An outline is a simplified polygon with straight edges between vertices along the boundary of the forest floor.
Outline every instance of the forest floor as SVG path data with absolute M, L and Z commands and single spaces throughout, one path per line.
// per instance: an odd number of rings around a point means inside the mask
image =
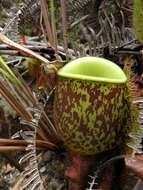
M 39 160 L 39 170 L 41 173 L 42 178 L 43 176 L 43 180 L 45 180 L 45 176 L 49 176 L 46 179 L 48 184 L 47 185 L 47 190 L 65 190 L 67 189 L 67 185 L 66 181 L 64 177 L 64 165 L 62 161 L 61 160 L 62 158 L 56 154 L 50 151 L 47 151 L 43 153 L 45 154 L 41 154 Z M 7 154 L 0 154 L 0 190 L 20 190 L 17 188 L 22 179 L 22 176 L 20 176 L 21 171 L 18 170 L 13 164 L 11 160 Z M 1 3 L 0 6 L 2 6 L 0 10 L 2 10 L 0 17 L 1 17 L 0 22 L 0 30 L 2 30 L 5 28 L 7 36 L 14 41 L 18 41 L 17 26 L 16 20 L 13 21 L 13 19 L 15 16 L 19 8 L 20 4 L 21 3 L 17 4 L 14 0 L 13 3 L 13 5 L 11 0 L 9 1 L 11 5 L 7 7 L 3 7 Z M 134 175 L 132 174 L 128 174 L 130 175 L 129 180 L 127 185 L 126 185 L 124 190 L 131 190 L 131 186 L 132 188 L 137 180 L 137 178 L 132 176 Z M 5 131 L 4 126 L 3 127 L 1 122 L 0 124 L 0 137 L 2 133 L 5 133 L 9 133 L 8 136 L 12 136 L 11 125 L 7 131 L 8 132 L 3 132 Z M 141 190 L 143 189 L 143 185 L 141 185 L 137 188 L 132 190 Z M 3 116 L 0 112 L 0 117 L 2 118 Z M 9 27 L 8 24 L 12 22 L 12 23 Z

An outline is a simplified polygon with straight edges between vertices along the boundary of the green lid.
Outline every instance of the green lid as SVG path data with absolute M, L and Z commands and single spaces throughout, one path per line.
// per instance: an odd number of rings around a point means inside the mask
M 106 59 L 97 57 L 83 57 L 72 61 L 67 64 L 62 68 L 58 71 L 58 75 L 62 77 L 64 77 L 72 79 L 84 80 L 100 82 L 115 83 L 125 83 L 127 80 L 127 78 L 121 68 L 114 63 Z

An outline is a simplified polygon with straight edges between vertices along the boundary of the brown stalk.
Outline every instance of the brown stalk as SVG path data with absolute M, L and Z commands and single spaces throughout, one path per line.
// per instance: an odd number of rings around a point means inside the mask
M 38 102 L 36 98 L 34 97 L 30 88 L 21 76 L 17 69 L 15 69 L 15 72 L 18 78 L 21 82 L 22 83 L 21 87 L 25 92 L 27 95 L 31 100 L 33 104 L 38 104 Z
M 44 131 L 45 129 L 45 132 L 49 135 L 53 134 L 52 133 L 49 128 L 48 125 L 49 124 L 47 124 L 41 119 L 39 122 L 39 124 Z
M 26 151 L 26 146 L 0 146 L 0 152 L 9 152 L 22 151 Z M 46 149 L 42 147 L 38 148 L 37 146 L 36 150 L 43 150 Z
M 24 93 L 25 92 L 21 90 L 24 89 L 20 87 L 22 86 L 15 86 L 13 94 L 15 91 L 16 97 L 17 95 L 17 100 L 19 100 L 19 102 L 22 101 L 24 105 L 25 110 L 29 107 L 33 107 L 33 103 L 31 101 L 29 97 L 26 97 L 28 96 Z
M 53 41 L 54 45 L 55 53 L 58 54 L 57 49 L 57 38 L 56 29 L 56 25 L 55 10 L 55 0 L 51 0 L 50 3 L 51 12 L 50 10 L 51 16 L 51 24 L 53 37 Z
M 22 106 L 22 103 L 18 102 L 16 98 L 14 98 L 18 96 L 18 94 L 15 94 L 15 95 L 11 93 L 11 90 L 15 90 L 14 91 L 16 90 L 14 89 L 9 90 L 8 88 L 7 90 L 7 86 L 10 84 L 4 83 L 4 81 L 3 81 L 1 82 L 0 82 L 2 90 L 1 88 L 0 91 L 0 92 L 3 96 L 13 108 L 21 117 L 27 121 L 29 121 L 30 122 L 32 118 L 32 117 L 30 113 L 26 110 L 26 108 Z M 48 140 L 47 137 L 42 129 L 42 128 L 38 128 L 37 131 L 37 135 L 38 135 L 44 140 Z M 47 129 L 47 124 L 44 128 Z M 19 98 L 21 94 L 20 92 L 18 99 L 19 99 Z M 30 118 L 27 117 L 31 116 Z M 49 130 L 48 133 L 49 135 Z M 8 80 L 7 82 L 9 82 Z
M 24 109 L 23 108 L 17 101 L 14 97 L 10 92 L 10 91 L 7 90 L 9 89 L 4 88 L 2 83 L 0 81 L 0 94 L 2 94 L 2 95 L 7 101 L 11 106 L 21 117 L 27 121 L 29 121 L 30 122 L 32 118 L 32 116 L 28 114 L 31 114 Z M 43 140 L 47 140 L 47 138 L 45 134 L 41 128 L 37 128 L 37 135 L 39 135 Z
M 7 87 L 2 84 L 4 83 L 0 81 L 0 94 L 2 94 L 2 95 L 12 107 L 22 118 L 28 121 L 31 121 L 32 118 L 30 114 L 25 110 L 23 108 L 21 105 L 22 104 L 19 104 L 15 98 L 7 88 Z
M 39 124 L 40 128 L 44 129 L 42 130 L 45 131 L 46 137 L 49 139 L 51 139 L 49 140 L 55 143 L 57 142 L 59 138 L 57 134 L 56 136 L 55 132 L 54 134 L 53 131 L 48 124 L 44 123 L 42 119 Z
M 36 53 L 31 50 L 28 49 L 21 45 L 16 43 L 17 42 L 14 42 L 1 33 L 0 34 L 0 41 L 8 45 L 9 48 L 17 50 L 22 53 L 26 54 L 26 55 L 34 58 L 38 60 L 42 63 L 48 64 L 49 62 L 47 59 Z
M 23 91 L 20 91 L 17 85 L 13 85 L 5 76 L 3 76 L 6 82 L 7 87 L 13 95 L 21 105 L 23 108 L 23 109 L 27 110 L 26 109 L 29 105 L 28 101 L 24 100 L 27 98 L 23 99 L 22 93 L 23 95 Z
M 63 37 L 64 47 L 67 59 L 68 59 L 68 37 L 67 33 L 68 35 L 67 28 L 67 19 L 66 8 L 66 4 L 65 0 L 60 0 L 61 4 L 61 9 L 62 23 L 62 27 Z
M 46 27 L 46 31 L 48 36 L 49 41 L 52 47 L 54 47 L 53 34 L 51 28 L 51 26 L 47 12 L 48 8 L 48 6 L 46 0 L 40 0 L 41 6 L 41 10 L 44 21 L 45 27 Z
M 53 124 L 50 120 L 46 113 L 44 111 L 42 112 L 43 116 L 42 114 L 43 118 L 43 122 L 44 120 L 48 126 L 49 123 L 50 127 L 50 131 L 51 129 L 52 131 L 53 132 L 57 135 L 55 136 L 59 136 L 57 134 L 57 132 L 54 125 Z
M 38 141 L 36 141 L 37 145 L 38 146 L 45 147 L 53 149 L 57 148 L 57 146 L 51 142 L 47 141 L 36 140 Z
M 25 118 L 25 113 L 30 116 L 29 114 L 31 114 L 25 110 L 27 109 L 25 109 L 20 105 L 22 104 L 19 104 L 12 94 L 11 95 L 9 90 L 9 93 L 8 91 L 6 92 L 3 90 L 3 92 L 0 88 L 0 92 L 3 96 L 13 108 L 22 118 L 29 122 L 31 121 L 32 117 L 31 115 L 31 120 L 29 117 L 28 121 L 26 117 Z M 47 137 L 43 131 L 42 128 L 37 128 L 37 132 L 40 137 L 44 140 L 48 140 Z M 8 93 L 10 94 L 4 94 L 7 93 Z
M 32 103 L 33 98 L 31 101 L 31 96 L 29 94 L 27 90 L 23 84 L 23 81 L 21 81 L 22 77 L 21 76 L 19 85 L 14 85 L 14 83 L 13 83 L 9 86 L 13 86 L 11 87 L 14 88 L 14 93 L 17 94 L 17 99 L 22 99 L 22 103 L 23 101 L 26 106 L 26 108 L 29 107 L 33 106 L 33 101 Z M 19 77 L 17 77 L 17 73 L 16 72 L 16 76 L 19 80 Z M 6 82 L 9 83 L 9 81 Z
M 15 96 L 18 101 L 19 99 L 20 104 L 27 108 L 29 105 L 29 107 L 33 105 L 30 104 L 32 104 L 30 100 L 29 101 L 29 97 L 27 97 L 27 91 L 26 91 L 24 87 L 23 89 L 23 85 L 20 80 L 19 82 L 18 79 L 17 80 L 18 82 L 15 82 L 13 78 L 9 77 L 9 74 L 4 74 L 8 72 L 3 71 L 3 68 L 2 70 L 2 79 L 4 79 L 7 84 L 6 83 L 7 89 L 9 86 L 10 92 L 13 92 L 14 96 L 14 98 Z M 15 78 L 18 78 L 17 77 L 16 75 Z M 14 76 L 14 73 L 13 74 Z
M 0 139 L 0 146 L 27 146 L 28 144 L 28 142 L 24 140 L 20 140 L 8 139 Z M 47 141 L 40 140 L 36 140 L 36 145 L 38 148 L 43 147 L 44 148 L 45 147 L 46 148 L 53 149 L 57 148 L 55 147 L 57 146 L 52 143 L 46 140 Z
M 48 139 L 47 135 L 43 129 L 42 129 L 41 125 L 37 127 L 39 128 L 35 129 L 37 130 L 37 136 L 43 140 L 46 141 L 48 141 Z

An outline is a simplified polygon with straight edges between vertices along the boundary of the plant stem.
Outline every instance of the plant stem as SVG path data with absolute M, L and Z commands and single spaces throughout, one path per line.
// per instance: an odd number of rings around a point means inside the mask
M 67 30 L 67 21 L 66 8 L 66 4 L 65 0 L 60 0 L 61 4 L 61 9 L 62 23 L 63 37 L 64 47 L 66 55 L 67 61 L 68 59 L 68 37 L 67 33 L 68 35 Z
M 52 47 L 54 47 L 53 36 L 50 23 L 49 18 L 47 13 L 48 7 L 46 0 L 40 0 L 41 6 L 41 10 L 45 25 L 47 34 L 48 36 L 49 41 Z
M 0 152 L 9 152 L 22 151 L 26 151 L 25 148 L 26 150 L 26 146 L 0 146 Z M 42 150 L 45 148 L 41 147 L 43 148 L 40 147 L 39 149 L 37 146 L 37 150 Z
M 28 144 L 28 142 L 24 140 L 20 140 L 8 139 L 1 139 L 0 137 L 0 146 L 27 146 Z M 36 140 L 36 145 L 39 149 L 40 147 L 44 148 L 55 149 L 56 147 L 57 146 L 52 143 L 48 141 L 38 140 Z
M 55 7 L 54 0 L 50 0 L 51 15 L 51 21 L 53 36 L 53 41 L 56 54 L 57 54 L 57 39 L 56 30 L 56 26 L 55 11 Z
M 49 64 L 49 61 L 47 59 L 36 53 L 31 50 L 28 49 L 21 45 L 16 43 L 17 42 L 14 42 L 1 33 L 0 34 L 0 41 L 6 44 L 12 49 L 18 50 L 20 52 L 27 55 L 28 56 L 32 57 L 38 60 L 42 63 Z

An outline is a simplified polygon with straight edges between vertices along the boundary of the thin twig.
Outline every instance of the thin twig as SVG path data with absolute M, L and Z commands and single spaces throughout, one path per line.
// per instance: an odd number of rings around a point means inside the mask
M 24 140 L 20 140 L 8 139 L 1 139 L 0 137 L 0 146 L 27 146 L 29 143 L 28 142 Z M 46 140 L 47 141 L 37 140 L 36 141 L 36 146 L 40 148 L 41 147 L 46 148 L 53 149 L 57 148 L 55 147 L 57 146 L 52 143 Z
M 54 47 L 53 36 L 50 23 L 49 18 L 47 13 L 48 9 L 48 6 L 46 0 L 40 0 L 41 6 L 41 10 L 44 21 L 45 27 L 46 27 L 46 31 L 48 36 L 49 41 L 52 47 Z
M 30 50 L 19 44 L 18 44 L 15 42 L 11 40 L 1 33 L 0 34 L 0 41 L 6 44 L 11 48 L 17 50 L 22 53 L 27 54 L 25 55 L 30 56 L 38 60 L 42 63 L 48 64 L 49 62 L 47 59 L 36 53 L 31 50 Z
M 25 110 L 23 108 L 19 102 L 17 102 L 17 100 L 13 96 L 10 91 L 5 87 L 7 86 L 4 86 L 2 81 L 0 81 L 0 94 L 2 94 L 2 95 L 8 102 L 12 107 L 21 117 L 27 119 L 25 120 L 31 121 L 31 119 L 32 119 L 30 114 Z
M 0 146 L 0 152 L 9 152 L 22 151 L 26 151 L 26 146 Z M 40 147 L 41 148 L 38 147 L 35 149 L 39 150 L 43 150 L 46 148 Z
M 68 59 L 68 31 L 67 33 L 68 28 L 67 25 L 68 27 L 67 23 L 67 19 L 66 8 L 66 4 L 65 0 L 60 0 L 61 4 L 61 9 L 62 23 L 62 27 L 63 37 L 64 47 L 66 55 L 67 61 Z
M 51 12 L 50 10 L 51 14 L 51 24 L 52 28 L 53 38 L 54 47 L 56 54 L 58 54 L 57 49 L 57 40 L 56 29 L 56 25 L 55 10 L 55 4 L 54 0 L 51 0 L 50 3 Z
M 34 105 L 38 104 L 38 102 L 35 96 L 33 96 L 33 94 L 30 88 L 21 76 L 17 69 L 15 69 L 15 74 L 16 74 L 18 78 L 21 82 L 22 86 L 21 84 L 21 90 L 23 90 L 26 94 L 29 99 L 30 97 L 30 99 Z
M 46 113 L 43 111 L 43 116 L 42 114 L 44 121 L 45 119 L 46 123 L 50 125 L 52 132 L 53 132 L 57 135 L 55 136 L 58 136 L 57 131 L 55 127 L 51 121 L 50 120 Z

